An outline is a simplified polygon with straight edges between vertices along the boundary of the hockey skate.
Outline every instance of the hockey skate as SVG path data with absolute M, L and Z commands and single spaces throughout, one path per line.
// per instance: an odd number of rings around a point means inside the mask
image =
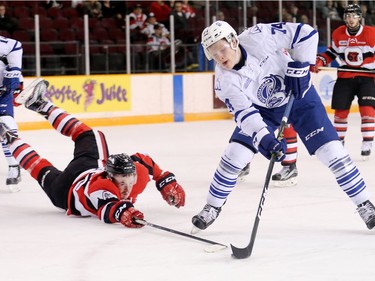
M 38 78 L 31 82 L 29 86 L 24 89 L 15 99 L 16 104 L 17 103 L 22 104 L 27 108 L 36 112 L 41 113 L 48 102 L 48 101 L 44 99 L 44 96 L 47 90 L 49 83 L 46 81 L 40 78 Z
M 16 186 L 21 180 L 20 166 L 18 165 L 11 165 L 10 167 L 9 165 L 8 175 L 6 181 L 6 185 L 8 185 L 11 192 L 16 192 L 20 190 L 20 188 Z
M 18 135 L 16 133 L 9 129 L 7 125 L 5 125 L 0 119 L 0 141 L 7 143 L 5 144 L 11 143 L 18 138 Z
M 214 222 L 219 215 L 221 210 L 221 207 L 214 207 L 208 204 L 206 204 L 201 212 L 197 215 L 196 215 L 192 218 L 192 222 L 194 226 L 192 230 L 191 231 L 192 235 L 197 233 L 201 230 L 205 229 Z
M 372 141 L 363 141 L 362 143 L 361 152 L 362 158 L 364 161 L 368 160 L 371 154 L 372 145 Z
M 274 180 L 274 185 L 280 187 L 284 187 L 293 186 L 297 184 L 297 180 L 298 172 L 296 165 L 296 163 L 292 163 L 291 165 L 283 166 L 283 168 L 277 173 L 275 173 L 272 177 L 273 182 Z
M 359 205 L 358 206 L 357 211 L 364 222 L 365 222 L 368 229 L 371 229 L 375 227 L 375 208 L 373 204 L 368 200 L 363 203 Z
M 245 177 L 248 175 L 249 175 L 250 171 L 250 163 L 248 163 L 241 171 L 238 177 L 237 182 L 241 182 L 245 181 Z

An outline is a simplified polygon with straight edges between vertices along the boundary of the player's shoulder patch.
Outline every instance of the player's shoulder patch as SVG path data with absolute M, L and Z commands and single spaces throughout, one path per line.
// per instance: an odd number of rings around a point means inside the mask
M 250 28 L 249 29 L 249 33 L 254 34 L 263 32 L 262 31 L 261 26 L 258 24 L 256 24 L 256 25 Z

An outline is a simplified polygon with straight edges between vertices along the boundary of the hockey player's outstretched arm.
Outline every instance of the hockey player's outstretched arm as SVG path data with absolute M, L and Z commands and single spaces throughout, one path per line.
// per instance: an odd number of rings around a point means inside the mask
M 181 185 L 178 183 L 174 174 L 168 171 L 163 172 L 163 171 L 155 162 L 150 156 L 141 153 L 137 153 L 132 156 L 132 160 L 136 161 L 146 167 L 150 176 L 155 180 L 157 189 L 161 194 L 163 199 L 170 205 L 179 208 L 185 205 L 185 192 Z

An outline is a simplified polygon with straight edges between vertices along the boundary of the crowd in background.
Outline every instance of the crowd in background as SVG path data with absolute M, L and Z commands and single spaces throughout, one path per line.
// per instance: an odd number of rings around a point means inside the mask
M 34 39 L 34 14 L 40 15 L 41 37 L 41 42 L 72 41 L 84 42 L 83 19 L 84 14 L 89 15 L 90 42 L 93 46 L 90 50 L 91 54 L 108 52 L 108 47 L 103 52 L 103 48 L 95 47 L 95 44 L 110 46 L 110 53 L 123 53 L 124 49 L 115 46 L 125 44 L 125 17 L 129 14 L 131 37 L 131 43 L 135 46 L 131 51 L 140 56 L 145 53 L 150 54 L 149 64 L 153 67 L 157 64 L 162 68 L 169 68 L 167 64 L 159 58 L 167 52 L 170 45 L 170 15 L 174 16 L 175 41 L 177 45 L 199 44 L 201 32 L 206 23 L 205 18 L 206 1 L 105 1 L 91 0 L 81 1 L 77 0 L 63 1 L 49 0 L 45 1 L 0 1 L 0 35 L 13 38 L 24 43 L 26 56 L 35 54 Z M 219 20 L 224 20 L 231 24 L 239 33 L 243 29 L 243 1 L 210 1 L 210 17 L 214 17 Z M 321 39 L 321 44 L 327 44 L 323 40 L 326 30 L 325 26 L 327 17 L 331 18 L 332 30 L 339 25 L 343 24 L 342 17 L 344 7 L 348 1 L 316 1 L 317 11 L 316 17 Z M 252 26 L 252 16 L 257 16 L 257 22 L 270 22 L 279 21 L 278 6 L 280 1 L 247 1 L 247 25 Z M 281 20 L 306 23 L 312 25 L 312 1 L 282 1 L 283 5 Z M 365 24 L 372 25 L 375 21 L 375 1 L 349 1 L 349 3 L 360 3 Z M 81 49 L 70 46 L 46 46 L 41 49 L 41 54 L 68 54 Z M 191 46 L 185 54 L 185 67 L 193 66 L 193 71 L 196 64 L 194 57 L 198 54 Z M 145 62 L 140 59 L 136 62 L 141 65 Z

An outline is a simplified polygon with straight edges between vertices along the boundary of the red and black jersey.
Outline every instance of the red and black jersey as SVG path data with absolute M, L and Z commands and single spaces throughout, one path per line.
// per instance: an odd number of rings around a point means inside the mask
M 343 64 L 338 69 L 338 78 L 352 78 L 358 76 L 375 77 L 375 74 L 351 71 L 340 71 L 340 69 L 363 70 L 375 70 L 375 27 L 369 26 L 361 26 L 357 34 L 353 36 L 349 34 L 345 25 L 344 25 L 337 28 L 332 34 L 332 41 L 331 45 L 327 50 L 327 51 L 320 55 L 326 60 L 325 64 L 328 64 L 338 56 Z
M 107 223 L 117 223 L 123 208 L 124 209 L 128 207 L 130 202 L 132 205 L 136 200 L 138 195 L 144 190 L 150 180 L 157 180 L 163 172 L 150 156 L 141 153 L 137 153 L 131 156 L 135 163 L 137 176 L 137 181 L 132 190 L 127 200 L 122 200 L 119 189 L 107 176 L 106 172 L 102 169 L 91 169 L 81 174 L 73 183 L 69 191 L 67 215 L 87 216 L 96 215 L 101 220 Z

